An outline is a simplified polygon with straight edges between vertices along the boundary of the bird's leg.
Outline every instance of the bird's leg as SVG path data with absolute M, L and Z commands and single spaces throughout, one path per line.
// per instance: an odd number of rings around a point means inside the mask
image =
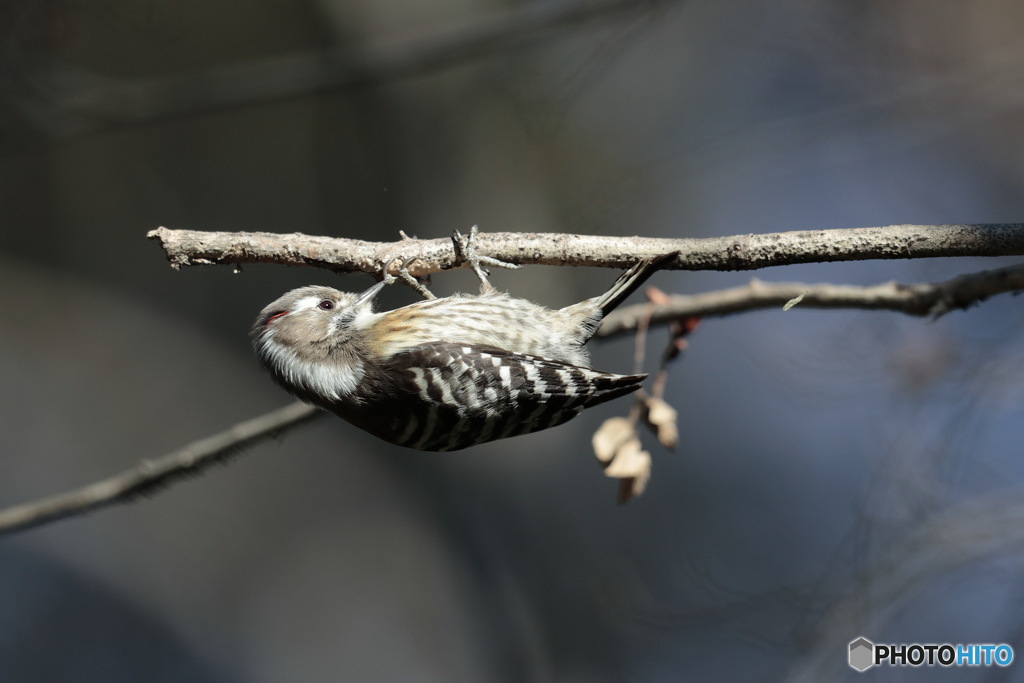
M 398 277 L 389 274 L 388 270 L 391 264 L 390 262 L 385 265 L 383 271 L 383 280 L 388 284 L 392 284 L 399 280 L 416 291 L 427 300 L 431 300 L 437 298 L 427 287 L 422 281 L 418 279 L 409 272 L 408 268 L 418 257 L 403 260 L 398 272 Z
M 483 267 L 484 265 L 514 270 L 520 268 L 521 266 L 478 254 L 474 242 L 475 238 L 478 233 L 478 227 L 474 225 L 467 236 L 455 229 L 452 238 L 456 259 L 469 265 L 474 271 L 481 283 L 481 293 L 489 293 L 495 289 L 487 279 L 488 273 Z

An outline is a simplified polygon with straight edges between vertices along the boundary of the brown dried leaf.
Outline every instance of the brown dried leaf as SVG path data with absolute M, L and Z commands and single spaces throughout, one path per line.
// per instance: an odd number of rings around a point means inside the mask
M 636 432 L 634 423 L 624 417 L 614 417 L 606 420 L 592 437 L 592 444 L 597 458 L 603 463 L 609 463 L 623 445 L 631 439 L 636 439 Z
M 625 478 L 634 477 L 646 479 L 650 475 L 651 458 L 649 453 L 643 450 L 640 440 L 634 436 L 619 447 L 612 460 L 605 469 L 605 476 L 616 478 Z
M 669 449 L 674 449 L 678 441 L 677 411 L 661 398 L 649 397 L 644 401 L 644 410 L 642 414 L 645 423 L 653 430 L 661 444 Z
M 650 454 L 642 449 L 639 439 L 633 438 L 623 444 L 618 450 L 614 458 L 605 471 L 606 476 L 620 479 L 618 495 L 618 503 L 624 503 L 637 496 L 643 492 L 650 477 L 651 467 L 651 459 Z

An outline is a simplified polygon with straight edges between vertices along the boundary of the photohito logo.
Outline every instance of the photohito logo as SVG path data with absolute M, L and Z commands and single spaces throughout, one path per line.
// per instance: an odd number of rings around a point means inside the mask
M 885 663 L 891 666 L 993 666 L 1007 667 L 1013 662 L 1014 652 L 1011 646 L 1005 643 L 997 644 L 875 644 L 863 637 L 859 637 L 849 643 L 848 658 L 849 665 L 856 670 L 862 672 L 873 666 Z

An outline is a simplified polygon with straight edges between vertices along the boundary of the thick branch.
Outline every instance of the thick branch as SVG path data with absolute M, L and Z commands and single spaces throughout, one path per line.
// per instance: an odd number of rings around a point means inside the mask
M 740 235 L 724 237 L 679 239 L 576 235 L 552 233 L 481 233 L 476 240 L 477 253 L 513 263 L 624 268 L 639 259 L 678 251 L 677 256 L 662 267 L 679 270 L 747 270 L 802 263 L 879 259 L 1016 255 L 1024 254 L 1024 224 L 964 224 L 923 226 L 914 225 Z M 415 277 L 459 267 L 450 239 L 408 239 L 387 243 L 293 234 L 208 232 L 159 228 L 147 234 L 160 242 L 173 266 L 266 263 L 313 266 L 343 272 L 380 273 L 383 266 L 418 257 L 408 268 Z
M 758 309 L 779 308 L 792 302 L 802 308 L 862 309 L 895 311 L 915 316 L 940 316 L 954 309 L 965 309 L 995 294 L 1024 291 L 1024 264 L 1010 267 L 965 275 L 937 283 L 902 284 L 894 282 L 864 287 L 825 284 L 815 285 L 796 283 L 765 283 L 755 279 L 743 286 L 693 295 L 674 295 L 663 305 L 639 304 L 618 309 L 608 316 L 598 333 L 599 338 L 634 332 L 647 315 L 651 325 L 658 325 L 689 317 L 724 316 Z
M 176 451 L 152 461 L 144 461 L 135 467 L 109 478 L 70 492 L 0 511 L 0 534 L 23 530 L 69 517 L 83 514 L 118 503 L 124 503 L 188 475 L 196 475 L 213 464 L 223 462 L 247 446 L 281 433 L 296 425 L 310 420 L 321 414 L 319 410 L 301 403 L 296 403 L 238 424 L 220 433 L 194 442 Z

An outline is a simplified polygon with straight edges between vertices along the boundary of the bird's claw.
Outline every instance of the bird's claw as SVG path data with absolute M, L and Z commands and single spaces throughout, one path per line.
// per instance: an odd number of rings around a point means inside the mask
M 437 298 L 427 287 L 422 281 L 411 274 L 408 267 L 419 257 L 406 258 L 399 256 L 384 265 L 382 277 L 384 282 L 389 285 L 399 281 L 405 284 L 417 292 L 427 300 L 431 300 Z M 389 274 L 390 267 L 396 260 L 401 261 L 397 276 Z
M 520 265 L 505 262 L 492 257 L 479 255 L 476 250 L 475 239 L 479 231 L 477 225 L 473 225 L 468 234 L 463 234 L 458 229 L 454 231 L 452 238 L 456 259 L 470 266 L 480 281 L 482 293 L 493 291 L 494 287 L 489 282 L 488 277 L 489 273 L 482 266 L 488 266 L 508 269 L 512 270 L 519 269 Z

